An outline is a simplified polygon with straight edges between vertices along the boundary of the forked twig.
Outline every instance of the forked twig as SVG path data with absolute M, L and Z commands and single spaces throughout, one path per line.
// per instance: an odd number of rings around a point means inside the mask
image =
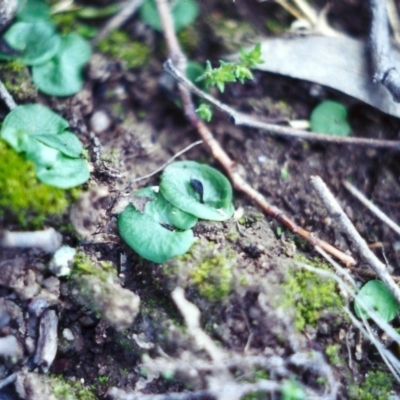
M 338 144 L 342 144 L 374 147 L 375 148 L 389 148 L 400 149 L 400 142 L 396 141 L 351 137 L 343 137 L 320 133 L 310 132 L 285 126 L 278 125 L 266 122 L 247 114 L 236 111 L 231 107 L 221 102 L 198 88 L 184 76 L 180 70 L 174 66 L 170 59 L 164 63 L 164 70 L 172 75 L 176 80 L 184 85 L 188 90 L 207 101 L 219 110 L 227 114 L 235 125 L 247 126 L 253 128 L 259 129 L 285 137 L 310 140 Z
M 400 305 L 400 289 L 390 275 L 385 266 L 375 255 L 369 248 L 367 244 L 357 231 L 334 197 L 320 177 L 316 176 L 311 176 L 310 182 L 316 192 L 333 220 L 339 224 L 341 228 L 348 236 L 364 261 L 369 264 L 378 276 L 390 290 Z
M 180 93 L 185 114 L 189 121 L 197 130 L 199 134 L 211 152 L 212 156 L 221 164 L 230 178 L 235 188 L 244 193 L 262 209 L 267 214 L 271 216 L 293 232 L 303 237 L 313 245 L 320 247 L 340 260 L 346 265 L 355 265 L 354 258 L 346 254 L 324 241 L 313 236 L 312 233 L 300 227 L 293 221 L 289 218 L 278 208 L 269 204 L 262 194 L 257 191 L 247 182 L 242 177 L 236 170 L 234 162 L 223 149 L 213 136 L 211 132 L 203 122 L 197 116 L 190 92 L 186 86 L 179 85 Z M 186 58 L 181 49 L 175 33 L 174 26 L 169 6 L 166 0 L 157 0 L 157 6 L 169 52 L 170 64 L 174 63 L 178 72 L 183 76 L 180 72 L 185 70 L 186 62 Z

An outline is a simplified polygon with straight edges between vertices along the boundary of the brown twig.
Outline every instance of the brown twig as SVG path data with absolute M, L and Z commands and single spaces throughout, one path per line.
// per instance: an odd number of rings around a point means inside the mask
M 231 107 L 221 102 L 198 88 L 183 75 L 179 68 L 175 67 L 171 60 L 167 60 L 164 64 L 164 70 L 173 76 L 176 80 L 184 85 L 188 90 L 207 101 L 221 111 L 229 115 L 230 119 L 236 125 L 246 126 L 259 129 L 285 137 L 310 140 L 338 144 L 342 144 L 373 147 L 378 148 L 383 148 L 400 149 L 400 141 L 394 141 L 364 138 L 350 137 L 343 137 L 320 133 L 306 131 L 285 126 L 278 125 L 262 121 L 252 116 L 236 111 Z
M 390 290 L 393 294 L 399 304 L 400 304 L 400 289 L 390 275 L 386 267 L 375 255 L 369 248 L 367 244 L 357 231 L 334 197 L 320 177 L 316 176 L 312 176 L 310 179 L 311 184 L 323 203 L 331 217 L 339 224 L 341 228 L 348 236 L 364 261 L 371 266 L 374 271 Z
M 278 208 L 269 204 L 262 194 L 257 191 L 248 183 L 243 179 L 235 169 L 235 163 L 230 158 L 213 136 L 211 132 L 203 122 L 199 118 L 196 113 L 189 89 L 180 83 L 179 88 L 186 117 L 197 130 L 202 139 L 209 149 L 212 155 L 221 165 L 229 176 L 235 188 L 249 196 L 265 213 L 271 216 L 293 232 L 308 240 L 314 246 L 318 246 L 334 256 L 346 265 L 355 265 L 354 258 L 333 247 L 324 241 L 313 236 L 312 233 L 300 227 L 293 221 L 289 218 Z M 186 63 L 186 58 L 181 49 L 175 33 L 172 17 L 166 0 L 156 0 L 159 13 L 163 28 L 165 38 L 168 46 L 170 60 L 169 65 L 177 67 L 173 68 L 183 77 L 183 74 L 179 71 L 185 71 Z

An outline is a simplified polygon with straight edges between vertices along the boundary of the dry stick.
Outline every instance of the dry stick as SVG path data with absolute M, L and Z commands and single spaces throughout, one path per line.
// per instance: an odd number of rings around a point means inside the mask
M 369 49 L 373 72 L 374 73 L 373 78 L 374 82 L 379 83 L 386 87 L 388 91 L 392 94 L 394 101 L 400 102 L 400 74 L 393 59 L 390 40 L 388 19 L 386 5 L 386 1 L 382 0 L 370 0 L 371 17 L 372 17 L 369 39 Z
M 375 205 L 369 200 L 354 186 L 348 181 L 344 181 L 343 184 L 348 191 L 353 195 L 366 207 L 373 213 L 383 222 L 391 228 L 400 236 L 400 226 L 398 225 L 391 219 L 382 211 Z
M 347 144 L 361 146 L 359 145 L 379 148 L 383 148 L 400 149 L 400 141 L 394 141 L 352 137 L 346 137 L 334 136 L 327 134 L 311 132 L 284 126 L 274 124 L 262 121 L 252 116 L 237 111 L 196 87 L 193 83 L 189 81 L 171 61 L 167 60 L 164 64 L 164 70 L 173 76 L 176 80 L 184 85 L 188 90 L 207 101 L 221 111 L 227 114 L 235 125 L 240 125 L 263 130 L 285 137 L 312 140 L 321 142 L 325 142 L 337 144 Z
M 364 261 L 369 264 L 378 276 L 386 285 L 391 291 L 400 305 L 400 290 L 395 282 L 386 269 L 386 267 L 374 254 L 369 248 L 367 244 L 359 234 L 334 197 L 320 177 L 316 176 L 311 176 L 310 182 L 316 192 L 333 220 L 337 222 L 341 228 L 348 236 Z
M 4 102 L 11 111 L 13 109 L 18 106 L 17 105 L 13 98 L 6 88 L 1 80 L 0 81 L 0 96 L 3 100 Z
M 112 31 L 119 28 L 121 26 L 134 14 L 136 10 L 140 7 L 144 0 L 127 0 L 122 9 L 114 16 L 109 20 L 92 41 L 92 44 L 95 46 L 100 41 L 106 37 Z
M 289 218 L 278 208 L 269 204 L 263 195 L 257 191 L 236 172 L 234 163 L 213 136 L 211 132 L 203 122 L 199 118 L 196 113 L 192 100 L 190 92 L 186 86 L 179 85 L 180 93 L 186 117 L 197 130 L 202 139 L 209 148 L 213 157 L 221 164 L 230 178 L 235 188 L 248 196 L 267 214 L 271 216 L 293 232 L 303 237 L 314 246 L 318 246 L 334 256 L 346 265 L 350 266 L 356 263 L 354 258 L 337 249 L 326 242 L 313 236 L 312 233 L 300 227 L 293 221 Z M 169 7 L 166 0 L 156 0 L 165 38 L 169 49 L 169 55 L 172 61 L 166 61 L 182 78 L 184 76 L 178 71 L 184 71 L 186 64 L 186 58 L 181 49 L 175 33 L 174 26 Z M 177 68 L 173 67 L 172 63 L 173 61 Z

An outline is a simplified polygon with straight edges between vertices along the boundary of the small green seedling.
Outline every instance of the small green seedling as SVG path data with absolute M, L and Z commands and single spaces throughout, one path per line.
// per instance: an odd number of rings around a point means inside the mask
M 183 161 L 174 163 L 167 167 L 161 177 L 160 190 L 164 197 L 172 204 L 178 208 L 201 219 L 220 221 L 224 221 L 230 218 L 234 212 L 234 208 L 232 202 L 232 188 L 227 178 L 214 168 L 191 161 Z
M 76 135 L 67 130 L 69 126 L 68 122 L 43 105 L 35 104 L 31 105 L 22 105 L 15 108 L 8 114 L 3 123 L 0 134 L 2 139 L 8 143 L 17 153 L 23 153 L 26 158 L 34 163 L 37 176 L 41 182 L 60 188 L 65 189 L 77 186 L 87 181 L 89 177 L 89 171 L 87 163 L 81 157 L 83 147 Z
M 375 311 L 381 318 L 388 322 L 394 319 L 398 313 L 399 307 L 396 300 L 384 283 L 378 280 L 371 280 L 364 285 L 356 297 L 354 308 L 356 315 L 360 318 L 369 318 L 369 314 L 364 308 L 361 303 Z
M 332 101 L 323 101 L 311 112 L 310 122 L 311 130 L 315 132 L 324 133 L 339 136 L 349 136 L 351 129 L 347 119 L 347 110 L 345 106 L 338 102 Z
M 172 15 L 174 22 L 175 29 L 177 32 L 194 22 L 199 13 L 199 7 L 196 0 L 174 0 L 169 2 L 172 9 Z M 140 16 L 143 21 L 156 31 L 162 32 L 163 28 L 158 15 L 158 11 L 154 0 L 146 0 L 140 9 Z
M 206 103 L 201 103 L 199 107 L 196 110 L 197 113 L 201 119 L 207 122 L 210 122 L 212 118 L 212 109 L 210 105 Z
M 62 37 L 59 49 L 56 55 L 51 59 L 44 63 L 37 65 L 32 68 L 32 72 L 33 82 L 43 93 L 54 96 L 70 96 L 80 91 L 83 85 L 82 69 L 89 60 L 91 56 L 91 48 L 87 41 L 77 34 L 72 33 Z
M 157 263 L 163 263 L 173 257 L 186 253 L 195 240 L 191 228 L 197 223 L 197 217 L 212 220 L 223 221 L 233 216 L 232 191 L 230 183 L 220 172 L 208 166 L 189 161 L 183 161 L 170 164 L 162 174 L 160 187 L 142 189 L 133 195 L 131 202 L 118 217 L 118 227 L 121 236 L 128 245 L 142 257 Z
M 89 43 L 79 35 L 74 33 L 65 36 L 61 36 L 56 32 L 54 24 L 49 20 L 50 14 L 50 6 L 45 0 L 27 0 L 24 6 L 17 16 L 18 21 L 9 28 L 4 35 L 4 40 L 14 52 L 0 53 L 0 59 L 11 60 L 17 60 L 32 67 L 33 82 L 45 94 L 57 96 L 68 96 L 77 93 L 83 87 L 82 69 L 91 57 L 91 49 Z
M 217 86 L 220 91 L 224 92 L 226 82 L 227 83 L 239 81 L 243 84 L 246 79 L 254 79 L 250 69 L 255 67 L 258 64 L 263 63 L 261 51 L 261 44 L 257 44 L 253 49 L 248 52 L 241 48 L 239 60 L 238 62 L 228 62 L 220 61 L 220 66 L 217 68 L 212 68 L 211 63 L 207 61 L 206 69 L 204 74 L 198 78 L 198 81 L 205 80 L 207 86 Z
M 300 384 L 294 380 L 287 380 L 285 381 L 284 381 L 281 388 L 282 400 L 306 400 L 307 398 L 305 393 Z
M 0 54 L 0 59 L 16 59 L 29 66 L 38 65 L 51 59 L 56 54 L 59 49 L 61 40 L 55 31 L 54 25 L 48 22 L 38 21 L 40 22 L 18 22 L 13 24 L 7 31 L 4 36 L 5 41 L 10 47 L 16 51 L 16 54 Z
M 156 193 L 152 188 L 146 188 L 134 194 L 132 203 L 119 215 L 118 222 L 119 232 L 126 243 L 142 257 L 156 263 L 162 263 L 177 255 L 181 255 L 187 252 L 195 240 L 192 232 L 189 228 L 196 224 L 197 218 L 187 214 L 176 208 L 166 201 L 160 193 Z M 183 231 L 172 230 L 178 225 L 182 229 L 187 229 Z

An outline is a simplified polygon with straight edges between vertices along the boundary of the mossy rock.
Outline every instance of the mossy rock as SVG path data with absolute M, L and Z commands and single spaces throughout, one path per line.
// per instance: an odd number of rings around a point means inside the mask
M 25 102 L 29 100 L 31 102 L 37 98 L 38 94 L 36 87 L 33 84 L 29 72 L 28 68 L 23 64 L 17 61 L 12 61 L 8 62 L 0 62 L 0 75 L 3 83 L 13 97 L 17 102 Z

